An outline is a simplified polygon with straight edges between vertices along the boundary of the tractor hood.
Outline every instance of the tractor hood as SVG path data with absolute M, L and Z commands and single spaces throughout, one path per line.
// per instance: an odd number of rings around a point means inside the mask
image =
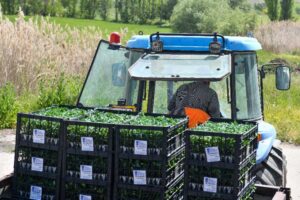
M 231 55 L 211 55 L 181 54 L 173 54 L 159 53 L 157 54 L 147 54 L 139 59 L 136 63 L 131 66 L 128 71 L 132 79 L 141 80 L 200 80 L 202 79 L 215 81 L 220 80 L 227 76 L 231 73 Z

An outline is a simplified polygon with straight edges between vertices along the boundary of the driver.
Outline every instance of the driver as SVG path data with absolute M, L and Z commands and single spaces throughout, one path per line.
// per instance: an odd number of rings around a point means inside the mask
M 220 118 L 221 116 L 219 102 L 217 94 L 214 90 L 210 88 L 210 82 L 203 80 L 181 85 L 173 96 L 169 103 L 168 108 L 170 114 L 175 115 L 187 115 L 190 117 L 189 112 L 196 113 L 197 110 L 197 115 L 205 115 L 206 113 L 208 119 L 211 117 L 216 118 Z

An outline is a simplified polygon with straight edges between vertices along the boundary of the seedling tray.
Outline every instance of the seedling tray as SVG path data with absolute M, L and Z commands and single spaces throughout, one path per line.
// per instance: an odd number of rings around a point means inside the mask
M 185 133 L 186 148 L 185 171 L 185 199 L 196 199 L 190 196 L 197 196 L 209 199 L 229 199 L 233 200 L 243 198 L 242 194 L 248 188 L 253 186 L 255 177 L 254 170 L 256 158 L 257 138 L 257 130 L 258 128 L 256 123 L 240 121 L 235 121 L 224 119 L 213 119 L 210 121 L 220 123 L 218 122 L 245 124 L 251 125 L 252 127 L 244 133 L 238 134 L 232 133 L 214 132 L 195 130 L 187 130 Z M 204 177 L 217 178 L 217 187 L 215 192 L 204 192 Z M 209 160 L 207 153 L 209 147 L 218 147 L 219 161 L 213 161 Z
M 62 186 L 61 199 L 79 199 L 81 195 L 85 195 L 94 199 L 110 199 L 111 192 L 112 168 L 113 145 L 112 147 L 113 139 L 113 125 L 109 124 L 66 120 L 64 123 L 64 139 L 65 143 L 64 148 L 62 182 Z M 86 166 L 91 169 L 91 172 L 87 173 L 82 169 Z
M 115 125 L 115 153 L 114 194 L 114 199 L 164 199 L 172 184 L 183 179 L 184 142 L 184 130 L 186 129 L 187 121 L 188 120 L 184 119 L 172 127 L 168 127 L 133 125 Z M 144 183 L 138 183 L 134 173 L 138 173 L 139 170 L 147 176 L 141 181 Z M 158 115 L 150 115 L 153 116 L 160 116 Z

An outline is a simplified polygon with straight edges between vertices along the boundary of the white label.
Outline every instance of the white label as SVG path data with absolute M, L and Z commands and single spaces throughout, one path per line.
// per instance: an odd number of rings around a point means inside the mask
M 205 192 L 209 192 L 216 193 L 217 191 L 217 178 L 204 177 L 204 182 L 203 180 L 204 184 L 203 191 Z
M 209 147 L 205 148 L 206 155 L 207 161 L 208 162 L 216 162 L 220 161 L 220 156 L 218 147 Z
M 134 143 L 134 154 L 137 155 L 147 155 L 147 141 L 141 140 L 135 140 Z
M 36 171 L 43 172 L 43 158 L 33 157 L 32 158 L 31 169 L 32 171 Z
M 133 174 L 134 182 L 135 185 L 146 185 L 146 171 L 144 170 L 133 170 Z
M 37 200 L 41 200 L 42 198 L 42 188 L 37 186 L 31 186 L 30 191 L 30 199 Z
M 93 137 L 81 137 L 81 150 L 84 151 L 94 151 L 94 148 Z
M 80 179 L 91 180 L 92 180 L 92 166 L 88 165 L 80 165 Z
M 33 131 L 33 143 L 45 144 L 45 130 L 35 129 Z
M 84 195 L 80 194 L 79 199 L 80 200 L 92 200 L 92 197 L 89 195 Z

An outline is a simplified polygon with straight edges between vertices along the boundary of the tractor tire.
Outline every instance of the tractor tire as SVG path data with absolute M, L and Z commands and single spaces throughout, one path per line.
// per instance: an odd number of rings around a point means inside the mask
M 287 164 L 285 155 L 283 155 L 282 150 L 281 148 L 273 146 L 266 160 L 256 166 L 256 183 L 259 184 L 277 186 L 285 187 L 286 185 L 287 168 Z

